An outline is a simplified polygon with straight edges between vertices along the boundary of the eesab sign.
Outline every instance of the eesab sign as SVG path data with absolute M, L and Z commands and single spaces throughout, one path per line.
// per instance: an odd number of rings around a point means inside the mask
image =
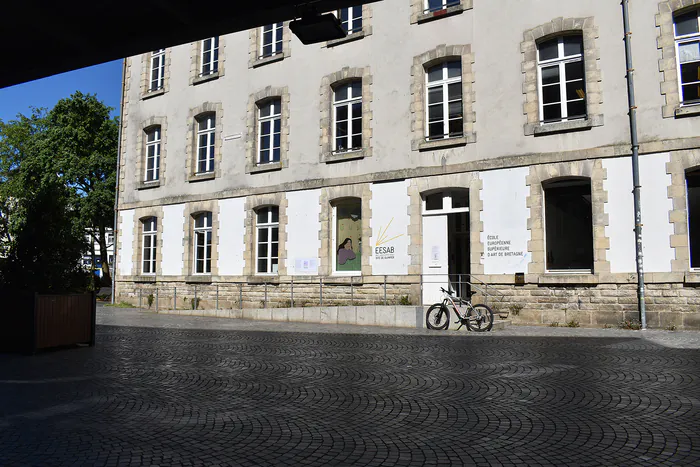
M 378 239 L 375 246 L 374 251 L 374 260 L 391 260 L 395 258 L 395 250 L 394 246 L 382 246 L 393 240 L 394 240 L 404 235 L 404 234 L 397 235 L 388 239 L 387 232 L 393 220 L 393 217 L 388 224 L 385 229 L 380 229 Z

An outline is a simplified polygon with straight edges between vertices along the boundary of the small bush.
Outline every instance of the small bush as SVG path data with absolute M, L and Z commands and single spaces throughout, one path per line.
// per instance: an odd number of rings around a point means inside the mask
M 566 323 L 566 326 L 572 328 L 576 328 L 580 327 L 580 323 L 577 320 L 573 319 Z
M 549 327 L 559 327 L 559 322 L 555 321 L 554 321 L 549 324 Z
M 149 307 L 149 310 L 152 306 L 155 298 L 153 294 L 152 293 L 147 296 L 148 309 Z
M 624 319 L 619 325 L 620 329 L 635 330 L 640 330 L 641 328 L 641 323 L 636 319 Z
M 675 331 L 677 328 L 675 324 L 674 323 L 670 323 L 664 328 L 668 331 Z
M 398 304 L 402 306 L 408 306 L 412 305 L 412 303 L 409 296 L 408 295 L 404 295 L 400 297 L 399 302 Z
M 612 327 L 612 325 L 608 324 L 606 324 L 602 327 L 605 329 L 611 329 Z
M 518 316 L 521 311 L 522 311 L 523 307 L 522 305 L 517 303 L 513 303 L 508 306 L 508 308 L 513 315 L 514 316 Z
M 197 310 L 199 307 L 200 303 L 200 299 L 198 298 L 191 298 L 190 301 L 191 309 L 193 310 Z

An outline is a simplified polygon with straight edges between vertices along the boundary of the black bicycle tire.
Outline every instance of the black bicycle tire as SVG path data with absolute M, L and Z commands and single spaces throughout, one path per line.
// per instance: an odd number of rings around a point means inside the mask
M 492 310 L 487 305 L 483 304 L 472 305 L 474 309 L 483 308 L 489 317 L 489 323 L 487 327 L 473 327 L 470 320 L 467 321 L 467 327 L 470 331 L 479 332 L 486 332 L 491 330 L 493 325 L 494 315 Z
M 443 303 L 435 303 L 427 310 L 426 315 L 426 325 L 427 329 L 434 330 L 447 330 L 449 327 L 449 323 L 450 319 L 449 314 L 449 310 L 445 307 Z M 435 327 L 430 324 L 429 316 L 432 310 L 437 308 L 440 309 L 445 313 L 445 321 L 444 325 Z

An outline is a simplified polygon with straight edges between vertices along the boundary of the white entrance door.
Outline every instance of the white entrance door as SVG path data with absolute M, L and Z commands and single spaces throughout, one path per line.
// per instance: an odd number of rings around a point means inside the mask
M 429 305 L 437 302 L 441 300 L 441 294 L 440 287 L 448 289 L 449 285 L 448 274 L 449 270 L 448 247 L 448 230 L 447 215 L 435 215 L 422 217 L 423 257 L 423 299 L 424 305 Z

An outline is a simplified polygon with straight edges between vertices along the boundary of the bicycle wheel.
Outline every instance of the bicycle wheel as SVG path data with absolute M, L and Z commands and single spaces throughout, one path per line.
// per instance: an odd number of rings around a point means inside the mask
M 435 330 L 447 330 L 449 326 L 449 310 L 441 303 L 436 303 L 429 308 L 426 314 L 426 325 L 428 329 Z
M 491 330 L 493 323 L 494 316 L 492 310 L 487 305 L 481 304 L 472 306 L 474 309 L 468 319 L 467 323 L 467 327 L 470 331 L 483 332 Z

